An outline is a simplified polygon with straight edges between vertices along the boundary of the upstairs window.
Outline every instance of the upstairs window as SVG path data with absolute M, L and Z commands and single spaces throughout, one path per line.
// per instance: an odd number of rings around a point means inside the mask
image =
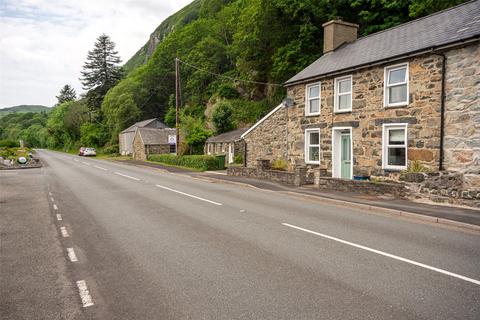
M 337 113 L 344 112 L 348 112 L 352 111 L 352 79 L 351 75 L 346 77 L 336 78 L 335 81 L 335 88 L 334 111 Z
M 385 124 L 383 127 L 383 169 L 399 170 L 407 169 L 407 124 Z
M 307 129 L 305 132 L 305 163 L 310 164 L 320 164 L 320 129 Z
M 384 94 L 385 100 L 385 106 L 401 106 L 408 105 L 409 101 L 408 82 L 409 75 L 408 74 L 408 65 L 404 64 L 385 68 L 385 90 Z
M 320 99 L 321 101 L 320 83 L 316 83 L 316 84 L 307 85 L 306 88 L 306 108 L 305 113 L 307 116 L 312 115 L 319 115 L 320 113 Z

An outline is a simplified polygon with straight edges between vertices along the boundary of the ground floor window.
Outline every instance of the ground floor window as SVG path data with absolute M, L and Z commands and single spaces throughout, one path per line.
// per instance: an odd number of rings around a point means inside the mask
M 384 169 L 398 170 L 402 170 L 407 168 L 407 124 L 384 124 L 383 129 L 383 154 L 382 159 Z
M 172 144 L 170 146 L 169 144 L 169 149 L 170 153 L 176 153 L 176 145 Z
M 305 132 L 305 163 L 312 164 L 320 164 L 320 129 L 306 129 Z

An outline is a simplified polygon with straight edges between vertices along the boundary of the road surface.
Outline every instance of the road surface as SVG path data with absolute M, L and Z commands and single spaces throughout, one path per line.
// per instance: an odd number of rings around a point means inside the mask
M 392 216 L 371 213 L 277 192 L 267 191 L 116 163 L 43 150 L 38 152 L 45 164 L 45 168 L 0 172 L 2 243 L 2 316 L 8 319 L 477 319 L 480 314 L 480 234 Z M 15 191 L 19 181 L 30 181 L 22 185 L 22 198 Z

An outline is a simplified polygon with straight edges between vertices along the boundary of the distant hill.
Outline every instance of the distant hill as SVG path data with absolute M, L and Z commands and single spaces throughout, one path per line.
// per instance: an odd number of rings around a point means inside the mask
M 8 114 L 15 113 L 25 113 L 30 112 L 39 113 L 44 111 L 48 112 L 52 109 L 50 108 L 45 106 L 39 105 L 20 105 L 16 106 L 0 109 L 0 117 L 2 117 Z

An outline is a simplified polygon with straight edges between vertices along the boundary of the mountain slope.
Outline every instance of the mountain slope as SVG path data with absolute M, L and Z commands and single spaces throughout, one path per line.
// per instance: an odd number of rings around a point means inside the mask
M 125 63 L 124 68 L 127 73 L 139 66 L 146 63 L 153 53 L 158 45 L 160 43 L 173 31 L 199 18 L 202 0 L 196 0 L 191 3 L 166 19 L 160 24 L 150 36 L 150 37 L 146 44 L 141 48 Z

